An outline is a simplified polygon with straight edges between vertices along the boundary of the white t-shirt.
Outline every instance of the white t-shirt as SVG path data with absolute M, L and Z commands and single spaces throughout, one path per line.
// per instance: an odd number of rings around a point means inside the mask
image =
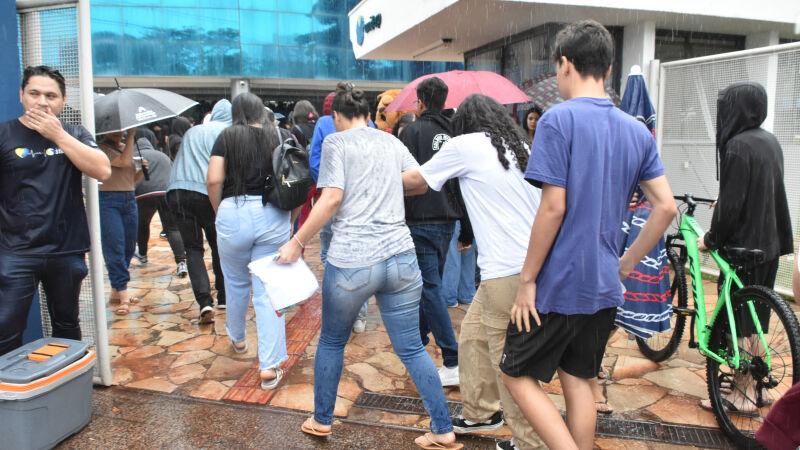
M 451 139 L 426 163 L 420 168 L 420 173 L 431 188 L 438 191 L 448 179 L 458 177 L 463 197 L 472 225 L 478 248 L 478 261 L 482 279 L 500 278 L 520 273 L 526 256 L 532 226 L 541 198 L 541 191 L 527 182 L 518 168 L 512 152 L 507 151 L 505 155 L 510 164 L 509 170 L 504 169 L 499 160 L 497 151 L 487 136 L 482 132 L 463 135 Z

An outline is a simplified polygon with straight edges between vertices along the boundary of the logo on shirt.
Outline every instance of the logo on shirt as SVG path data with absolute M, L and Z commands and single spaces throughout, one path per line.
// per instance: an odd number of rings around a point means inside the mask
M 51 156 L 62 154 L 65 152 L 59 148 L 48 148 L 42 151 L 34 151 L 28 148 L 24 148 L 20 147 L 15 149 L 14 152 L 20 159 L 23 159 L 30 156 L 30 157 Z
M 437 152 L 446 142 L 450 140 L 450 136 L 446 134 L 442 133 L 435 135 L 432 142 L 432 151 Z
M 135 115 L 135 119 L 140 122 L 146 120 L 151 119 L 157 117 L 157 114 L 153 111 L 140 106 L 137 111 Z

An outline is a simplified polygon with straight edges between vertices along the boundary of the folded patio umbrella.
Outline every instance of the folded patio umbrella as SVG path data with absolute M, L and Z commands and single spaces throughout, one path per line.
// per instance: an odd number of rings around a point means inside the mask
M 629 332 L 646 339 L 654 333 L 669 330 L 671 326 L 670 319 L 673 314 L 670 296 L 669 263 L 666 254 L 665 242 L 662 238 L 634 269 L 630 277 L 623 282 L 627 290 L 624 294 L 625 303 L 618 309 L 616 320 L 617 325 Z M 643 75 L 634 70 L 628 78 L 625 93 L 620 106 L 622 110 L 641 121 L 650 131 L 654 134 L 656 115 L 648 94 Z M 625 245 L 623 249 L 632 245 L 650 214 L 651 206 L 639 188 L 640 199 L 636 206 L 627 212 L 622 229 Z
M 176 116 L 197 104 L 197 102 L 178 94 L 166 90 L 147 88 L 131 88 L 129 89 L 120 89 L 94 99 L 95 119 L 95 134 L 100 135 L 115 132 L 120 132 L 125 130 Z
M 492 72 L 484 71 L 468 71 L 455 70 L 447 72 L 437 73 L 422 76 L 409 83 L 386 108 L 387 111 L 401 111 L 416 110 L 416 87 L 421 81 L 435 76 L 443 80 L 448 87 L 448 95 L 444 105 L 445 109 L 458 107 L 465 98 L 472 94 L 483 94 L 493 98 L 502 104 L 520 103 L 529 101 L 528 96 L 509 80 L 502 76 Z

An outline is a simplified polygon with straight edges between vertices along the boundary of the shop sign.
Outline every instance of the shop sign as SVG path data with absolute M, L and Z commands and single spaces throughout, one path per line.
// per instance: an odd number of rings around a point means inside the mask
M 381 27 L 382 20 L 382 16 L 379 12 L 378 14 L 371 16 L 369 21 L 365 23 L 365 20 L 363 16 L 359 16 L 356 23 L 356 33 L 357 41 L 358 45 L 363 45 L 364 37 L 365 33 L 370 32 L 377 28 Z

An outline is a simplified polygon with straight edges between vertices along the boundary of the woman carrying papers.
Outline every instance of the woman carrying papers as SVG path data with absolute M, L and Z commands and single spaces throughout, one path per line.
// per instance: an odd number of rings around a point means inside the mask
M 335 402 L 342 369 L 344 348 L 360 308 L 370 296 L 375 295 L 385 325 L 395 352 L 404 364 L 418 390 L 431 419 L 431 431 L 414 442 L 421 447 L 455 449 L 463 447 L 456 443 L 441 383 L 434 363 L 423 347 L 419 331 L 419 306 L 422 284 L 413 243 L 405 218 L 401 172 L 418 166 L 406 147 L 392 135 L 368 127 L 369 105 L 364 93 L 348 83 L 339 83 L 332 107 L 336 132 L 323 141 L 318 188 L 323 188 L 321 196 L 304 225 L 279 251 L 279 264 L 297 261 L 304 244 L 333 217 L 332 236 L 323 283 L 322 328 L 315 360 L 314 377 L 314 415 L 303 424 L 302 431 L 317 436 L 330 436 Z
M 267 162 L 271 161 L 272 150 L 280 144 L 277 128 L 271 125 L 265 127 L 266 112 L 260 99 L 252 93 L 242 93 L 232 101 L 233 125 L 222 132 L 213 147 L 208 168 L 207 185 L 210 200 L 217 214 L 216 220 L 217 240 L 227 296 L 226 329 L 235 352 L 242 353 L 247 352 L 246 333 L 246 318 L 252 286 L 258 338 L 258 355 L 263 389 L 275 389 L 284 375 L 279 366 L 287 357 L 284 318 L 276 314 L 261 281 L 247 269 L 249 263 L 270 254 L 275 254 L 279 246 L 289 240 L 291 233 L 290 216 L 297 213 L 280 209 L 262 201 Z

